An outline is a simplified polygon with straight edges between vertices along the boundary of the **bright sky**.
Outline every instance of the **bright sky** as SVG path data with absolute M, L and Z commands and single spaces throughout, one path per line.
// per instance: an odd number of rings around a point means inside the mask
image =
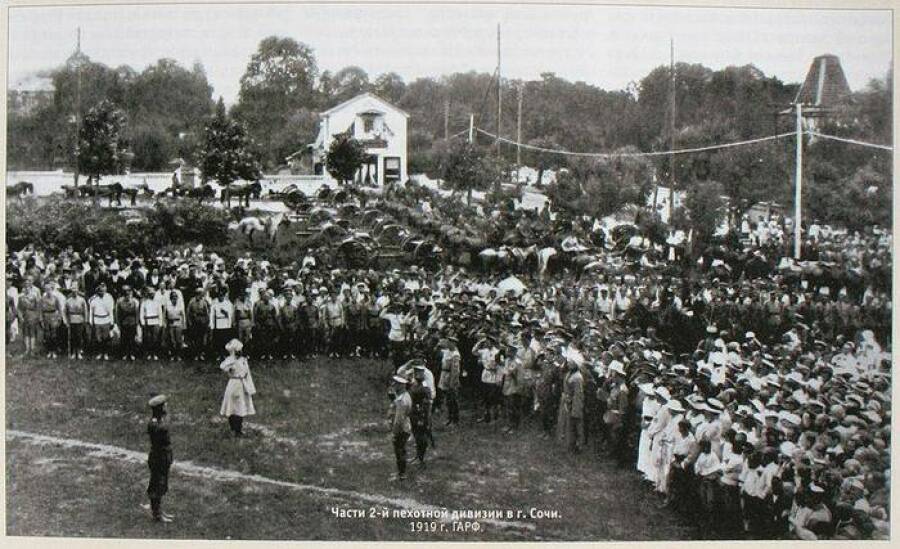
M 229 104 L 236 100 L 240 78 L 261 39 L 270 35 L 289 36 L 314 48 L 320 69 L 335 71 L 347 65 L 360 65 L 371 77 L 394 70 L 408 82 L 415 78 L 470 71 L 493 72 L 496 62 L 496 23 L 502 26 L 502 73 L 505 78 L 535 79 L 543 72 L 553 72 L 572 81 L 582 80 L 606 89 L 623 89 L 669 59 L 669 37 L 674 38 L 676 59 L 715 68 L 751 63 L 786 82 L 801 82 L 814 56 L 827 52 L 839 55 L 851 88 L 858 91 L 870 78 L 883 76 L 892 62 L 891 16 L 889 11 L 740 10 L 736 9 L 585 6 L 388 5 L 366 6 L 331 5 L 146 5 L 138 6 L 18 7 L 9 8 L 9 85 L 30 73 L 61 64 L 74 50 L 77 26 L 82 28 L 82 50 L 94 60 L 113 66 L 127 64 L 139 70 L 163 57 L 172 58 L 189 67 L 196 61 L 203 62 L 216 96 L 222 95 Z

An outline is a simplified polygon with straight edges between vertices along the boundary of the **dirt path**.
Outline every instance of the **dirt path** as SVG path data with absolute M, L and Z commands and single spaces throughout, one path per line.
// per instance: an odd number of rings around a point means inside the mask
M 173 465 L 173 471 L 185 476 L 223 482 L 243 482 L 281 487 L 344 500 L 352 500 L 393 510 L 424 511 L 436 512 L 443 508 L 420 502 L 410 498 L 394 498 L 375 494 L 286 481 L 267 477 L 260 475 L 247 474 L 232 470 L 196 464 L 190 461 L 176 461 Z M 23 441 L 35 445 L 49 445 L 85 453 L 89 456 L 103 460 L 112 460 L 144 465 L 146 461 L 146 454 L 121 447 L 16 430 L 6 430 L 7 439 Z M 535 524 L 527 522 L 509 521 L 494 519 L 479 519 L 479 521 L 501 529 L 522 532 L 535 530 Z

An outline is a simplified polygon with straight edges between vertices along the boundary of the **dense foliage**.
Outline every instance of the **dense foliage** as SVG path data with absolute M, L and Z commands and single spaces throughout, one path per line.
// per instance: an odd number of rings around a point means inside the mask
M 458 141 L 451 143 L 443 143 L 439 157 L 439 172 L 449 189 L 466 193 L 467 197 L 467 203 L 471 203 L 472 192 L 476 190 L 485 190 L 494 185 L 499 184 L 500 178 L 500 170 L 495 160 L 486 154 L 483 149 L 463 141 Z
M 6 228 L 7 245 L 11 249 L 17 249 L 33 243 L 36 247 L 63 248 L 70 246 L 80 250 L 90 246 L 98 251 L 127 250 L 141 254 L 155 254 L 162 246 L 173 245 L 220 244 L 226 234 L 228 220 L 227 212 L 191 201 L 180 201 L 173 204 L 156 203 L 153 207 L 139 210 L 136 216 L 127 217 L 114 210 L 100 209 L 84 202 L 71 201 L 55 198 L 12 200 L 7 205 Z
M 326 167 L 331 176 L 337 180 L 344 183 L 352 181 L 357 171 L 366 159 L 365 147 L 357 140 L 353 138 L 348 134 L 341 134 L 332 141 L 326 155 Z
M 213 110 L 212 92 L 201 64 L 195 64 L 190 71 L 171 59 L 162 59 L 139 73 L 127 66 L 112 68 L 79 55 L 49 74 L 55 88 L 53 99 L 28 113 L 21 113 L 10 110 L 8 122 L 8 160 L 10 169 L 41 169 L 74 168 L 78 120 L 103 101 L 108 101 L 117 109 L 123 112 L 128 123 L 122 135 L 122 145 L 135 154 L 131 168 L 136 171 L 164 171 L 170 169 L 170 161 L 176 157 L 190 159 L 195 151 L 196 137 L 202 130 L 202 122 Z
M 313 49 L 292 39 L 272 36 L 263 40 L 252 57 L 240 82 L 239 100 L 231 113 L 242 122 L 259 145 L 259 152 L 265 166 L 277 166 L 288 156 L 310 142 L 310 136 L 315 130 L 315 118 L 310 122 L 308 113 L 316 110 L 318 104 L 315 86 L 319 75 Z
M 261 178 L 261 170 L 253 142 L 247 135 L 242 125 L 228 116 L 221 99 L 215 113 L 208 121 L 204 130 L 204 142 L 198 154 L 200 169 L 205 180 L 214 180 L 224 186 L 238 179 L 252 181 Z
M 676 63 L 674 78 L 663 64 L 623 90 L 604 90 L 584 82 L 571 82 L 549 71 L 531 81 L 503 80 L 498 84 L 506 108 L 499 133 L 507 137 L 516 136 L 515 106 L 520 92 L 523 99 L 522 141 L 541 147 L 577 151 L 613 151 L 629 147 L 643 151 L 696 147 L 793 131 L 793 117 L 777 115 L 793 101 L 799 86 L 768 76 L 752 65 L 730 66 L 717 71 L 698 64 Z M 262 40 L 242 76 L 239 98 L 231 113 L 246 129 L 264 171 L 271 172 L 284 166 L 285 158 L 316 138 L 317 113 L 361 92 L 372 91 L 410 113 L 408 139 L 410 173 L 424 172 L 433 177 L 448 169 L 463 173 L 472 166 L 449 167 L 444 161 L 449 150 L 444 138 L 467 131 L 471 112 L 478 128 L 497 132 L 496 98 L 498 82 L 490 74 L 473 72 L 418 78 L 407 83 L 393 71 L 371 76 L 358 66 L 320 71 L 313 48 L 289 38 L 273 36 Z M 134 154 L 133 169 L 164 170 L 174 155 L 193 161 L 203 141 L 203 120 L 214 109 L 210 89 L 201 65 L 189 71 L 165 59 L 139 73 L 128 67 L 110 68 L 80 57 L 82 114 L 105 98 L 123 110 L 129 122 L 123 141 Z M 891 180 L 890 153 L 820 140 L 806 143 L 804 202 L 812 217 L 851 228 L 868 221 L 884 225 L 890 224 Z M 745 147 L 651 159 L 657 182 L 686 191 L 703 182 L 718 181 L 728 202 L 727 216 L 733 223 L 749 206 L 762 199 L 778 201 L 790 209 L 793 199 L 793 141 L 785 139 Z M 52 74 L 56 90 L 53 102 L 27 115 L 11 113 L 8 126 L 9 166 L 13 169 L 44 169 L 74 165 L 77 64 L 72 61 Z M 853 93 L 849 106 L 820 130 L 877 143 L 892 142 L 892 73 Z M 523 150 L 523 162 L 539 170 L 577 167 L 578 160 L 552 153 Z M 578 185 L 569 180 L 569 189 L 550 191 L 562 195 L 575 187 L 600 188 L 605 205 L 622 200 L 607 181 L 589 171 L 581 171 Z M 484 188 L 495 175 L 473 174 L 469 183 L 452 174 L 457 188 Z M 515 160 L 515 146 L 502 144 L 500 170 L 506 170 Z M 675 91 L 674 133 L 670 129 L 669 90 Z M 476 147 L 494 144 L 488 137 L 476 133 Z M 858 215 L 857 199 L 866 203 L 866 215 Z M 585 205 L 572 204 L 573 210 L 592 209 Z M 445 127 L 444 106 L 449 107 L 449 120 Z
M 556 183 L 548 187 L 548 195 L 558 207 L 578 216 L 585 215 L 599 218 L 614 213 L 627 204 L 643 204 L 643 198 L 650 190 L 653 166 L 649 161 L 640 157 L 615 156 L 591 160 L 583 160 L 573 164 L 570 170 L 559 175 Z M 623 154 L 637 152 L 632 146 L 616 151 Z
M 102 175 L 118 173 L 123 166 L 124 153 L 121 141 L 121 135 L 125 125 L 125 118 L 123 113 L 114 107 L 110 101 L 104 100 L 90 110 L 85 117 L 80 129 L 77 153 L 78 170 L 88 175 L 96 181 Z

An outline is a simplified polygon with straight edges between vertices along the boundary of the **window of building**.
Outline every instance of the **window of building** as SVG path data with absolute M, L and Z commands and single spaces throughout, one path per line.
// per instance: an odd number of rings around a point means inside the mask
M 384 172 L 385 182 L 400 181 L 401 175 L 401 161 L 399 157 L 385 157 L 384 162 Z

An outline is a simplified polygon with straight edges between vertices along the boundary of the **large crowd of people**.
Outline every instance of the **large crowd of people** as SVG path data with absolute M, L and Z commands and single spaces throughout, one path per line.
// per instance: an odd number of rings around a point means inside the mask
M 545 277 L 536 272 L 489 272 L 446 264 L 436 268 L 338 269 L 313 251 L 283 266 L 248 256 L 231 260 L 197 249 L 169 250 L 148 258 L 132 254 L 26 248 L 7 255 L 7 340 L 22 339 L 24 355 L 106 360 L 207 360 L 226 356 L 226 344 L 236 338 L 252 360 L 290 365 L 319 356 L 385 358 L 391 361 L 394 388 L 402 402 L 446 415 L 447 425 L 460 427 L 460 405 L 478 421 L 497 424 L 515 436 L 540 436 L 556 440 L 572 453 L 607 454 L 622 467 L 635 467 L 662 504 L 677 510 L 715 536 L 733 538 L 886 539 L 889 535 L 891 376 L 890 234 L 845 234 L 818 227 L 808 232 L 803 264 L 787 258 L 777 223 L 746 226 L 739 243 L 706 252 L 690 270 L 640 269 L 584 271 L 568 267 Z M 414 423 L 394 427 L 416 436 L 416 456 L 424 461 L 430 426 Z M 671 258 L 662 245 L 647 246 L 638 239 L 637 248 L 657 252 L 654 264 Z

